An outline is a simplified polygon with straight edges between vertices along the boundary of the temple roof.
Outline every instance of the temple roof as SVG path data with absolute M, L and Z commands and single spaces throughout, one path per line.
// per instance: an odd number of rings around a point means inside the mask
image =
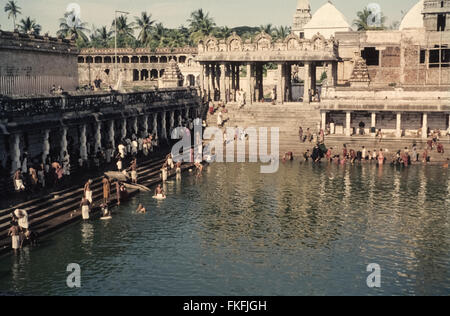
M 422 11 L 424 7 L 424 0 L 420 0 L 419 2 L 412 7 L 404 17 L 400 25 L 399 30 L 418 28 L 423 28 L 424 26 Z
M 297 9 L 298 10 L 310 10 L 310 5 L 309 0 L 298 0 Z
M 304 28 L 315 29 L 319 29 L 324 28 L 322 29 L 343 28 L 351 28 L 345 17 L 331 2 L 327 2 L 327 3 L 317 10 L 314 14 L 310 22 L 306 24 Z

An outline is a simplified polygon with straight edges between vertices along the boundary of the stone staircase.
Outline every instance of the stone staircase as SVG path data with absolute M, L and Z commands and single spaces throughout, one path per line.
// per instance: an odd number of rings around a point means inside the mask
M 309 149 L 311 151 L 315 144 L 315 140 L 312 142 L 300 142 L 298 132 L 300 126 L 302 127 L 305 135 L 308 127 L 312 131 L 310 132 L 315 133 L 320 125 L 321 119 L 318 104 L 305 105 L 302 103 L 292 103 L 281 105 L 273 105 L 270 103 L 257 103 L 240 109 L 234 104 L 228 104 L 226 108 L 228 112 L 223 115 L 224 122 L 224 128 L 237 126 L 241 128 L 256 127 L 278 127 L 280 132 L 279 135 L 279 147 L 280 157 L 286 152 L 292 151 L 296 157 L 302 156 L 305 151 Z M 325 143 L 328 148 L 333 148 L 333 154 L 341 154 L 342 150 L 343 144 L 347 144 L 347 149 L 362 150 L 362 146 L 371 151 L 383 148 L 389 151 L 388 158 L 399 150 L 403 150 L 406 146 L 411 152 L 414 142 L 417 146 L 418 152 L 421 156 L 423 151 L 427 146 L 426 142 L 421 139 L 413 138 L 403 138 L 399 139 L 394 137 L 386 136 L 381 143 L 373 137 L 369 136 L 355 136 L 349 137 L 338 135 L 334 135 L 325 137 Z M 440 162 L 450 158 L 450 138 L 444 136 L 440 141 L 444 146 L 447 151 L 445 154 L 438 154 L 434 149 L 430 154 L 431 162 Z M 218 111 L 213 115 L 208 114 L 207 120 L 208 126 L 217 126 L 217 119 Z M 268 143 L 270 149 L 270 134 L 269 132 Z
M 40 236 L 48 234 L 65 226 L 71 223 L 81 220 L 80 203 L 83 192 L 83 185 L 77 185 L 56 193 L 40 197 L 0 211 L 0 254 L 7 252 L 10 248 L 11 240 L 6 234 L 10 226 L 11 214 L 17 207 L 28 212 L 30 228 Z M 138 178 L 139 184 L 149 187 L 155 185 L 160 182 L 160 169 L 165 160 L 166 151 L 146 161 L 142 161 L 138 163 Z M 103 196 L 101 177 L 92 178 L 93 182 L 91 188 L 93 192 L 93 197 L 94 203 L 93 214 L 98 213 Z M 114 206 L 117 201 L 115 185 L 111 185 L 111 202 Z M 184 164 L 182 168 L 183 171 L 191 167 L 191 164 Z M 131 196 L 139 192 L 136 190 L 128 190 Z M 168 176 L 175 176 L 174 171 Z

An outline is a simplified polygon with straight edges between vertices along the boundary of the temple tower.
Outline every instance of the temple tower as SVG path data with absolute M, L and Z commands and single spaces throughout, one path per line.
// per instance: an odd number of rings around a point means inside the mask
M 297 35 L 301 38 L 304 38 L 304 32 L 303 28 L 311 19 L 312 18 L 310 5 L 308 0 L 298 0 L 298 2 L 296 12 L 294 15 L 294 20 L 292 29 L 293 33 Z
M 424 3 L 423 16 L 424 14 L 424 25 L 427 31 L 450 31 L 450 0 L 425 0 Z

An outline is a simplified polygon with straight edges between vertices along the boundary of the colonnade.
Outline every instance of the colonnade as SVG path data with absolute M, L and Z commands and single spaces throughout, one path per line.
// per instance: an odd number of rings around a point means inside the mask
M 245 103 L 250 104 L 264 100 L 264 65 L 268 62 L 256 61 L 251 62 L 201 62 L 202 72 L 200 85 L 204 94 L 211 100 L 220 100 L 226 103 L 237 101 L 237 92 L 242 90 L 245 94 Z M 304 69 L 304 84 L 303 103 L 311 103 L 311 91 L 316 91 L 317 81 L 316 74 L 317 64 L 321 61 L 299 61 L 297 62 L 276 62 L 277 69 L 276 76 L 276 90 L 272 92 L 277 104 L 282 104 L 285 102 L 292 102 L 292 69 L 294 65 L 303 65 Z M 336 81 L 337 71 L 337 62 L 325 62 L 328 86 L 334 86 Z M 246 74 L 245 86 L 241 80 L 241 71 Z
M 82 161 L 87 161 L 89 157 L 95 155 L 99 149 L 104 151 L 108 148 L 116 149 L 117 144 L 127 138 L 131 139 L 134 135 L 137 138 L 146 138 L 151 134 L 158 139 L 160 144 L 167 143 L 174 128 L 180 126 L 186 125 L 197 116 L 197 109 L 184 108 L 180 109 L 168 110 L 124 118 L 105 120 L 97 120 L 92 123 L 82 123 L 69 126 L 61 126 L 58 130 L 52 129 L 34 130 L 32 139 L 27 133 L 28 140 L 23 143 L 23 138 L 25 134 L 19 133 L 14 133 L 10 135 L 9 140 L 10 143 L 8 155 L 11 160 L 11 173 L 22 167 L 22 158 L 26 149 L 29 157 L 35 157 L 39 155 L 41 161 L 45 162 L 48 157 L 61 160 L 66 154 L 70 155 L 68 148 L 70 136 L 77 146 L 75 151 Z M 1 162 L 6 167 L 6 160 Z M 25 149 L 25 143 L 29 147 Z

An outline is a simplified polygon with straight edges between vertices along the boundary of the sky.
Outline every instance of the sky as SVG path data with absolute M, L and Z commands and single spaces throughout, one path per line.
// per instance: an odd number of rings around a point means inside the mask
M 22 9 L 22 14 L 19 19 L 29 16 L 35 19 L 42 27 L 42 33 L 49 32 L 50 35 L 55 35 L 59 25 L 58 19 L 62 17 L 69 4 L 76 3 L 81 7 L 81 21 L 89 23 L 89 29 L 93 24 L 97 27 L 104 25 L 110 26 L 113 19 L 115 9 L 129 12 L 132 19 L 143 11 L 151 13 L 153 18 L 167 27 L 174 28 L 183 25 L 187 26 L 187 20 L 192 11 L 201 8 L 209 12 L 219 26 L 233 27 L 246 25 L 251 26 L 258 26 L 267 24 L 291 26 L 297 3 L 297 0 L 125 0 L 15 0 Z M 346 17 L 350 25 L 356 16 L 356 12 L 362 9 L 370 3 L 378 3 L 387 19 L 386 25 L 390 25 L 392 21 L 400 21 L 402 17 L 419 0 L 333 0 L 332 2 Z M 7 30 L 12 30 L 12 20 L 8 20 L 7 15 L 3 9 L 8 0 L 0 0 L 0 29 Z M 313 13 L 328 0 L 310 0 L 311 8 Z

